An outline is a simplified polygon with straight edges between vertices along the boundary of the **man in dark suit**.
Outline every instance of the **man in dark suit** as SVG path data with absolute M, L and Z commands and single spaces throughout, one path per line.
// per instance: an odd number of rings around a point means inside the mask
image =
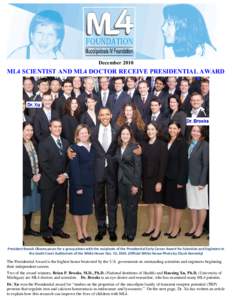
M 77 76 L 75 76 L 75 78 L 74 76 L 72 80 L 73 86 L 73 94 L 74 98 L 78 99 L 79 95 L 80 96 L 82 92 L 82 82 L 81 77 Z
M 98 113 L 100 109 L 100 108 L 105 107 L 109 108 L 112 111 L 114 100 L 114 95 L 113 91 L 109 89 L 109 83 L 110 85 L 109 78 L 107 77 L 100 77 L 99 82 L 100 86 L 100 90 L 97 95 L 98 98 L 96 108 L 96 112 Z
M 112 124 L 114 124 L 122 111 L 123 107 L 127 104 L 131 102 L 130 97 L 123 89 L 124 85 L 124 79 L 120 77 L 116 78 L 115 79 L 114 84 L 114 88 L 115 90 L 113 104 L 111 108 L 112 116 Z
M 191 109 L 190 100 L 189 88 L 190 88 L 189 82 L 187 78 L 182 78 L 180 82 L 180 104 L 179 110 L 181 110 L 185 112 L 187 114 L 189 113 Z
M 154 89 L 152 90 L 152 94 L 158 98 L 161 105 L 161 112 L 165 114 L 166 116 L 168 113 L 168 107 L 167 94 L 164 89 L 165 89 L 165 79 L 162 77 L 157 77 L 155 78 Z
M 25 101 L 26 102 L 31 101 L 34 97 L 35 96 L 34 89 L 34 82 L 33 78 L 29 77 L 27 77 L 23 79 L 23 98 Z
M 112 159 L 115 153 L 117 147 L 117 143 L 116 130 L 111 126 L 110 122 L 112 118 L 112 114 L 108 108 L 101 108 L 98 116 L 100 124 L 92 130 L 92 140 L 96 153 L 96 162 L 95 166 L 96 174 L 95 199 L 95 211 L 97 222 L 98 228 L 98 232 L 95 238 L 96 241 L 100 241 L 106 233 L 106 215 L 105 204 L 107 203 L 108 216 L 109 222 L 109 228 L 108 226 L 109 236 L 111 241 L 117 241 L 117 236 L 115 232 L 116 228 L 117 202 L 117 193 L 116 188 L 117 184 L 117 169 L 114 160 Z
M 133 102 L 139 111 L 141 115 L 144 122 L 146 123 L 149 121 L 150 113 L 150 101 L 152 98 L 152 94 L 149 94 L 149 87 L 147 82 L 143 80 L 139 82 L 138 87 L 139 95 L 135 96 Z
M 73 88 L 72 81 L 68 79 L 64 80 L 62 85 L 63 95 L 59 98 L 54 101 L 54 105 L 53 106 L 55 109 L 60 119 L 64 114 L 64 109 L 66 101 L 66 100 L 70 99 L 72 94 Z
M 36 94 L 33 99 L 32 99 L 29 101 L 37 102 L 41 103 L 42 106 L 42 98 L 43 94 L 49 92 L 49 80 L 46 78 L 40 78 L 42 79 L 38 80 L 38 90 Z M 33 121 L 36 114 L 39 108 L 30 108 L 29 111 L 29 115 Z
M 203 106 L 207 115 L 209 116 L 209 80 L 205 78 L 206 79 L 202 79 L 200 85 L 200 91 L 204 101 L 202 106 Z
M 49 125 L 51 120 L 53 119 L 57 119 L 58 115 L 56 111 L 51 108 L 53 103 L 52 96 L 49 92 L 43 94 L 42 101 L 43 108 L 39 109 L 38 110 L 34 118 L 34 134 L 37 141 L 40 142 L 50 135 Z
M 41 171 L 40 190 L 41 188 L 41 217 L 40 228 L 41 234 L 45 242 L 53 245 L 55 242 L 52 236 L 58 236 L 65 239 L 71 237 L 66 233 L 62 229 L 64 225 L 66 212 L 67 180 L 68 177 L 67 172 L 67 158 L 66 153 L 68 146 L 68 141 L 60 137 L 62 129 L 61 120 L 51 120 L 49 129 L 51 134 L 39 144 L 38 155 L 39 153 L 39 160 Z M 49 228 L 49 217 L 54 204 L 54 209 L 53 228 Z
M 83 87 L 84 85 L 84 90 L 82 94 L 78 96 L 78 98 L 77 99 L 80 106 L 80 112 L 81 114 L 84 113 L 87 109 L 86 105 L 87 97 L 91 95 L 93 96 L 96 101 L 98 98 L 94 90 L 94 79 L 91 77 L 86 77 L 85 79 L 84 77 L 84 82 Z
M 58 78 L 52 78 L 50 82 L 50 88 L 51 94 L 53 101 L 54 101 L 62 96 L 61 87 L 61 80 Z
M 125 90 L 130 97 L 132 102 L 133 102 L 134 99 L 137 94 L 138 96 L 137 83 L 137 78 L 135 77 L 128 77 L 126 80 L 126 85 Z
M 168 136 L 168 118 L 164 117 L 166 116 L 161 112 L 162 106 L 159 100 L 155 95 L 151 100 L 150 105 L 151 111 L 150 120 L 148 120 L 154 122 L 157 124 L 160 131 L 163 139 L 166 140 L 167 140 Z
M 190 103 L 191 109 L 187 116 L 193 118 L 195 118 L 208 117 L 203 106 L 204 101 L 202 95 L 199 93 L 195 92 L 191 94 Z

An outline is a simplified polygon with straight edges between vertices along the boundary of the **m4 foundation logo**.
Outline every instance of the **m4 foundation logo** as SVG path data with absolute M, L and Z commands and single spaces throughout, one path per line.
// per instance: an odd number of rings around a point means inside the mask
M 96 8 L 92 7 L 87 8 L 83 8 L 84 20 L 84 56 L 89 57 L 93 56 L 94 57 L 98 56 L 101 57 L 128 57 L 132 58 L 135 57 L 135 9 L 131 7 L 124 8 L 120 7 L 100 7 Z

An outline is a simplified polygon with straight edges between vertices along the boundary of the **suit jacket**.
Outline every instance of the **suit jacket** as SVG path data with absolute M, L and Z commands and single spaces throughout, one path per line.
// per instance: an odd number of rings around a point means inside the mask
M 83 146 L 79 146 L 75 144 L 74 143 L 71 147 L 77 154 L 69 163 L 69 169 L 70 187 L 74 189 L 75 191 L 79 190 L 83 188 L 83 186 L 93 186 L 95 182 L 94 166 L 95 160 L 95 151 L 94 147 L 91 146 L 90 152 L 87 151 Z
M 180 105 L 179 110 L 183 111 L 187 114 L 191 111 L 191 107 L 190 100 L 191 96 L 190 98 L 190 94 L 188 94 L 185 99 L 183 103 Z
M 162 139 L 164 139 L 166 141 L 168 138 L 168 127 L 169 119 L 164 115 L 166 114 L 160 113 L 158 117 L 155 122 L 157 124 L 161 134 Z M 149 123 L 151 120 L 151 116 L 150 114 Z
M 30 98 L 28 95 L 24 90 L 23 88 L 23 100 L 24 98 L 25 102 L 32 101 L 35 96 L 34 91 L 33 94 Z
M 134 154 L 133 151 L 137 146 L 136 144 L 131 144 L 126 147 L 122 155 L 121 152 L 121 147 L 118 147 L 116 152 L 115 157 L 118 163 L 118 182 L 120 182 L 126 185 L 140 187 L 141 185 L 141 157 Z
M 112 123 L 114 124 L 116 121 L 118 117 L 122 111 L 123 107 L 127 104 L 131 102 L 130 97 L 126 92 L 122 91 L 118 98 L 116 98 L 116 94 L 115 93 L 112 107 Z
M 81 121 L 79 121 L 83 124 L 89 125 L 87 126 L 91 129 L 97 126 L 98 124 L 97 113 L 96 116 L 96 125 L 94 122 L 87 111 L 85 112 L 81 115 Z
M 76 118 L 76 117 L 66 114 L 62 116 L 62 137 L 68 140 L 68 141 L 71 145 L 74 141 L 74 136 L 76 128 L 79 124 L 79 119 Z
M 32 121 L 33 123 L 34 121 L 35 116 L 37 113 L 39 109 L 40 111 L 40 108 L 28 108 L 28 114 Z M 31 97 L 29 101 L 34 102 L 42 102 L 42 97 L 39 94 L 35 95 L 32 99 Z
M 83 90 L 83 93 L 79 95 L 77 99 L 80 107 L 80 113 L 82 114 L 87 111 L 86 103 L 88 95 L 85 90 L 84 92 Z M 93 92 L 93 98 L 97 101 L 98 101 L 98 97 L 96 93 Z
M 63 94 L 61 97 L 56 99 L 53 103 L 53 106 L 57 113 L 59 118 L 62 118 L 63 114 L 64 116 L 64 111 L 65 103 L 67 100 Z M 71 95 L 70 97 L 67 99 L 71 99 Z
M 150 111 L 150 102 L 153 96 L 152 94 L 148 94 L 147 100 L 144 104 L 141 97 L 141 95 L 135 97 L 133 102 L 135 106 L 136 106 L 140 113 L 144 122 L 147 123 L 149 121 Z
M 207 117 L 207 115 L 205 111 L 204 110 L 200 110 L 197 116 L 197 118 L 202 118 Z M 188 117 L 192 118 L 190 117 L 192 117 L 191 110 L 188 114 Z
M 188 176 L 191 184 L 195 186 L 205 186 L 208 182 L 209 159 L 209 147 L 208 142 L 207 142 L 203 140 L 198 142 L 193 149 L 191 153 L 188 161 L 189 167 L 189 171 Z
M 166 178 L 167 178 L 174 181 L 178 184 L 180 185 L 184 185 L 187 183 L 188 173 L 188 160 L 187 145 L 184 139 L 180 138 L 177 138 L 173 143 L 169 149 L 168 152 L 168 160 L 166 174 Z
M 142 162 L 143 172 L 142 172 L 144 180 L 151 179 L 154 181 L 154 184 L 158 182 L 162 183 L 166 172 L 168 155 L 167 145 L 162 141 L 158 139 L 156 139 L 156 140 L 153 144 L 145 143 L 142 144 Z
M 109 91 L 109 92 L 106 103 L 105 107 L 109 108 L 111 111 L 112 113 L 114 103 L 115 95 L 112 91 Z M 102 101 L 101 92 L 98 92 L 97 97 L 98 98 L 96 106 L 96 111 L 97 115 L 99 111 L 100 109 L 100 108 L 104 107 Z
M 168 96 L 170 95 L 167 95 L 167 91 L 166 93 L 163 89 L 158 96 L 155 96 L 159 99 L 161 106 L 161 112 L 166 115 L 167 115 L 169 110 L 168 107 Z M 153 90 L 152 95 L 154 95 L 154 91 Z
M 23 146 L 23 196 L 30 196 L 31 194 L 31 180 L 33 176 L 31 164 L 29 156 L 26 149 L 24 145 Z M 37 150 L 37 146 L 35 142 L 33 142 L 36 152 Z
M 207 116 L 209 116 L 209 92 L 207 95 L 203 96 L 203 98 L 204 102 L 202 106 L 205 108 L 205 113 L 206 111 Z
M 39 144 L 38 153 L 41 172 L 40 189 L 51 189 L 57 187 L 58 184 L 56 180 L 59 175 L 67 172 L 67 157 L 66 152 L 69 145 L 68 141 L 62 138 L 61 138 L 63 149 L 61 152 L 56 144 L 51 135 L 44 140 Z M 66 180 L 64 184 L 66 186 Z
M 172 118 L 170 113 L 169 118 L 169 122 L 171 121 L 175 121 L 180 124 L 181 128 L 181 132 L 183 136 L 185 136 L 186 124 L 186 118 L 187 116 L 185 112 L 183 111 L 177 111 Z
M 93 146 L 94 146 L 96 153 L 95 169 L 96 171 L 96 182 L 100 182 L 105 180 L 105 161 L 107 161 L 107 167 L 106 169 L 108 177 L 110 180 L 114 181 L 115 179 L 117 169 L 117 165 L 115 163 L 112 159 L 115 154 L 117 147 L 117 131 L 112 126 L 112 141 L 106 153 L 98 139 L 99 130 L 99 126 L 98 126 L 94 128 L 93 128 L 91 137 Z
M 49 122 L 45 113 L 43 109 L 38 109 L 37 113 L 34 118 L 34 124 L 33 122 L 34 128 L 34 134 L 37 141 L 40 142 L 50 135 L 49 124 Z M 52 110 L 51 111 L 51 119 L 58 118 L 58 115 L 56 111 Z

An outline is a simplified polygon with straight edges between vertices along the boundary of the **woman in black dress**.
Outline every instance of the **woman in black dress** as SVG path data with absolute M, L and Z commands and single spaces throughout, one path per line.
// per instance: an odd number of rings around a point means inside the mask
M 70 190 L 69 188 L 70 196 L 70 212 L 73 216 L 73 219 L 76 227 L 77 233 L 77 238 L 80 243 L 84 243 L 86 241 L 91 241 L 91 237 L 87 234 L 87 227 L 88 217 L 92 212 L 93 208 L 92 207 L 93 203 L 95 178 L 94 174 L 95 170 L 94 167 L 95 155 L 95 151 L 90 142 L 90 130 L 88 126 L 81 123 L 77 128 L 75 134 L 75 144 L 71 145 L 72 150 L 76 152 L 77 155 L 70 161 Z
M 144 141 L 144 133 L 145 125 L 144 121 L 143 121 L 140 113 L 134 104 L 126 104 L 123 109 L 122 112 L 118 118 L 116 122 L 116 126 L 120 128 L 125 124 L 129 126 L 131 129 L 133 133 L 135 139 L 138 143 L 142 143 L 140 142 Z
M 64 114 L 62 118 L 62 137 L 68 140 L 71 145 L 74 141 L 74 133 L 76 129 L 76 128 L 80 122 L 79 121 L 79 105 L 77 99 L 73 98 L 71 99 L 66 100 L 64 110 Z
M 25 219 L 25 224 L 24 235 L 29 235 L 38 236 L 41 234 L 31 228 L 32 214 L 40 209 L 40 195 L 38 191 L 38 184 L 40 180 L 41 176 L 39 170 L 39 165 L 35 142 L 33 140 L 33 128 L 30 122 L 24 122 L 23 125 L 23 212 Z
M 188 156 L 187 145 L 185 141 L 181 135 L 181 127 L 179 123 L 173 121 L 169 123 L 168 130 L 170 137 L 168 145 L 168 159 L 167 168 L 165 176 L 165 203 L 169 208 L 169 224 L 168 231 L 164 234 L 171 238 L 176 238 L 181 230 L 180 226 L 183 209 L 185 209 L 187 205 L 186 196 L 186 186 L 188 174 Z
M 158 128 L 157 123 L 151 122 L 146 125 L 146 133 L 148 137 L 148 142 L 142 143 L 142 163 L 143 185 L 143 201 L 148 204 L 149 214 L 149 226 L 147 231 L 145 231 L 142 235 L 146 237 L 151 235 L 150 241 L 153 241 L 158 239 L 161 233 L 160 229 L 162 220 L 163 210 L 163 183 L 166 170 L 168 153 L 167 148 L 165 143 L 158 138 Z
M 179 96 L 175 95 L 170 95 L 168 98 L 168 105 L 170 113 L 169 114 L 169 122 L 174 121 L 179 124 L 180 124 L 181 132 L 182 136 L 185 136 L 186 124 L 186 120 L 187 114 L 183 111 L 179 110 L 181 104 L 180 101 Z

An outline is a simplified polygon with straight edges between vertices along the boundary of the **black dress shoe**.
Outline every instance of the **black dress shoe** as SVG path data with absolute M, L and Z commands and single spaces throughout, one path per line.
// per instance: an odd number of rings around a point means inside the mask
M 105 231 L 101 232 L 103 231 L 99 231 L 95 237 L 95 241 L 101 241 L 106 234 L 106 232 Z
M 126 240 L 127 239 L 127 235 L 124 233 L 122 236 L 122 240 Z
M 187 232 L 186 231 L 185 236 L 189 237 L 193 236 L 195 232 Z
M 151 235 L 153 232 L 154 234 L 155 229 L 151 230 L 153 231 L 148 232 L 144 232 L 142 235 L 143 237 L 147 237 Z
M 70 235 L 62 231 L 55 233 L 53 233 L 53 236 L 58 236 L 63 239 L 67 239 L 70 238 Z
M 161 234 L 161 231 L 160 231 L 157 236 L 153 237 L 155 236 L 151 236 L 150 238 L 150 241 L 153 241 L 158 240 Z
M 172 233 L 170 232 L 171 233 L 167 232 L 166 232 L 165 231 L 164 236 L 168 236 Z
M 197 239 L 201 238 L 202 234 L 203 236 L 203 231 L 201 234 L 197 236 L 198 235 L 193 234 L 192 237 L 192 239 Z
M 92 238 L 89 236 L 86 237 L 84 236 L 85 241 L 92 241 Z
M 112 242 L 117 241 L 117 236 L 115 232 L 109 232 L 109 237 L 110 241 L 114 241 Z
M 181 228 L 179 228 L 179 230 L 175 236 L 174 236 L 170 234 L 169 234 L 168 238 L 170 239 L 174 239 L 177 238 L 181 231 Z
M 39 235 L 41 235 L 40 232 L 32 230 L 33 229 L 27 229 L 25 230 L 24 231 L 24 235 L 41 236 Z
M 78 242 L 83 243 L 85 243 L 85 239 L 83 238 L 79 239 L 78 238 Z
M 129 235 L 127 237 L 127 241 L 130 242 L 134 241 L 134 238 L 136 237 Z
M 55 239 L 54 241 L 53 237 L 49 236 L 51 237 L 43 237 L 43 238 L 46 243 L 53 244 L 55 243 Z

